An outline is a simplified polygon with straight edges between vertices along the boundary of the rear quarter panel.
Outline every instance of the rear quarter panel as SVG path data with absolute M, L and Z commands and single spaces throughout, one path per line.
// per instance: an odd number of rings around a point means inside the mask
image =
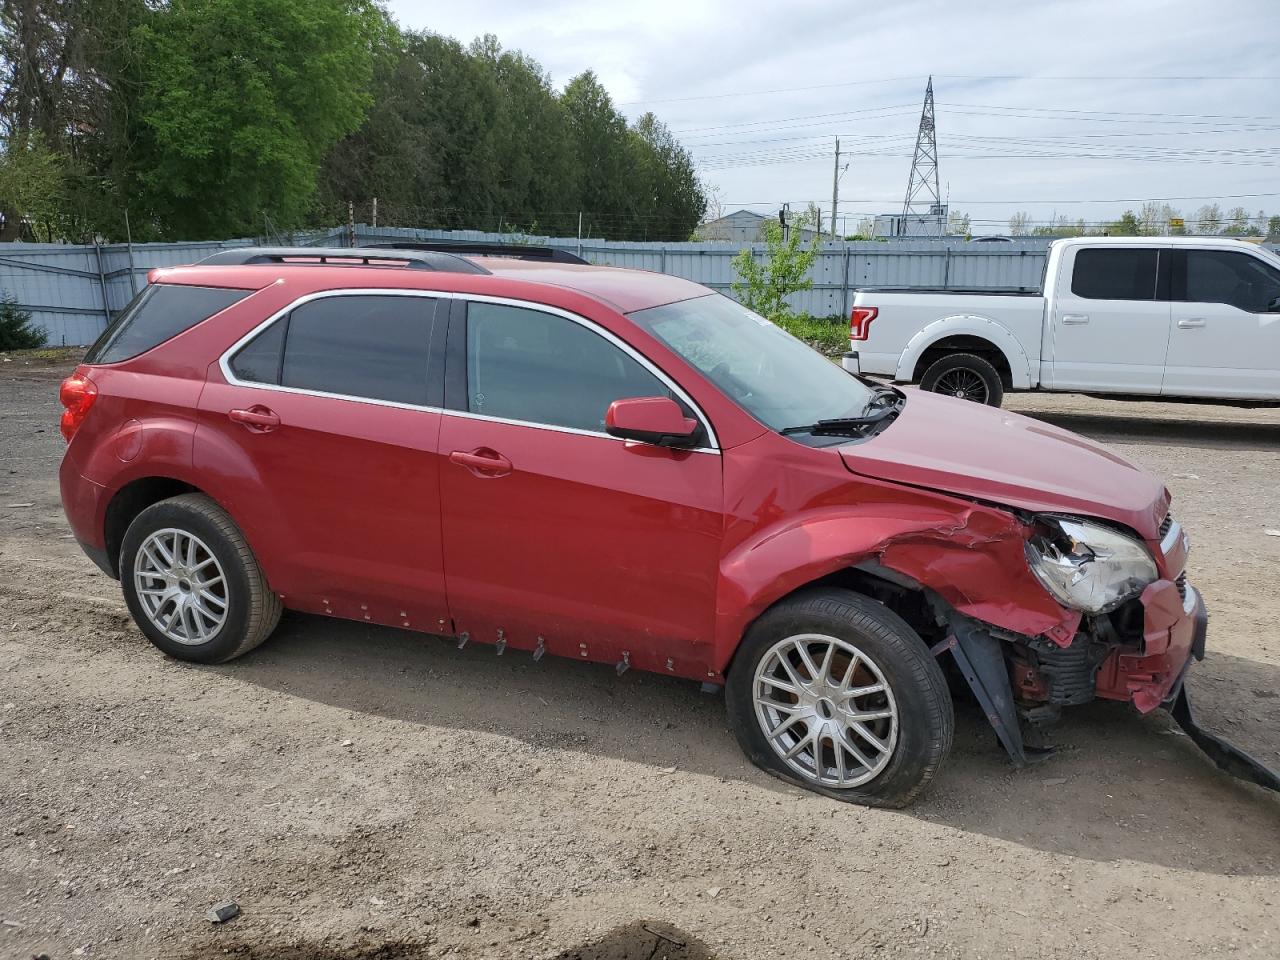
M 960 335 L 981 337 L 999 348 L 1008 360 L 1014 388 L 1027 388 L 1038 384 L 1045 299 L 1037 296 L 990 296 L 921 292 L 879 292 L 872 290 L 855 292 L 854 306 L 874 306 L 880 311 L 869 327 L 867 341 L 850 341 L 859 354 L 861 371 L 888 376 L 902 382 L 914 382 L 916 365 L 926 350 L 946 337 Z

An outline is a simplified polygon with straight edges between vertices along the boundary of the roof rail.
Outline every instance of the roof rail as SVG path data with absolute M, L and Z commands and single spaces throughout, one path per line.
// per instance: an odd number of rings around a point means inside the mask
M 197 262 L 201 265 L 245 265 L 272 264 L 394 267 L 456 273 L 487 274 L 491 271 L 465 258 L 448 252 L 417 250 L 392 251 L 388 249 L 350 248 L 272 247 L 244 247 L 219 251 Z
M 365 244 L 367 249 L 393 249 L 440 252 L 465 256 L 488 256 L 572 264 L 590 264 L 586 260 L 561 248 L 520 244 L 490 243 L 459 241 L 390 241 Z

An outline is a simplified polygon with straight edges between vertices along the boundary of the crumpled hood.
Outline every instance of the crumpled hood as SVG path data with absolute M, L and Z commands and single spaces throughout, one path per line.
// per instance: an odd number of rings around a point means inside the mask
M 1158 539 L 1158 529 L 1168 509 L 1169 494 L 1158 479 L 1107 448 L 1073 433 L 1031 418 L 953 398 L 908 388 L 905 407 L 895 422 L 869 441 L 838 448 L 847 469 L 857 474 L 1040 512 L 1054 512 L 1103 518 L 1128 526 L 1147 539 Z

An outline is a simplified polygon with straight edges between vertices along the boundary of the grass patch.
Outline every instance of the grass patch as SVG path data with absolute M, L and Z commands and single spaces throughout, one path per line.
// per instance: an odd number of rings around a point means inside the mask
M 815 349 L 827 356 L 839 356 L 849 350 L 849 325 L 842 317 L 818 318 L 805 316 L 775 322 L 793 336 L 807 343 Z
M 45 347 L 29 349 L 0 350 L 0 357 L 16 362 L 51 364 L 81 360 L 86 352 L 86 348 L 82 346 L 69 346 L 67 347 Z

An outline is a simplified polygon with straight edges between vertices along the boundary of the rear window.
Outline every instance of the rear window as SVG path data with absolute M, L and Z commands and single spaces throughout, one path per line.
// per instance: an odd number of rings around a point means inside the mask
M 252 290 L 205 287 L 173 284 L 151 284 L 144 288 L 114 319 L 86 354 L 85 362 L 89 364 L 107 364 L 127 360 L 149 350 L 248 296 Z
M 1098 249 L 1082 249 L 1076 253 L 1071 284 L 1072 293 L 1081 298 L 1105 300 L 1156 300 L 1157 265 L 1158 253 L 1155 249 Z

